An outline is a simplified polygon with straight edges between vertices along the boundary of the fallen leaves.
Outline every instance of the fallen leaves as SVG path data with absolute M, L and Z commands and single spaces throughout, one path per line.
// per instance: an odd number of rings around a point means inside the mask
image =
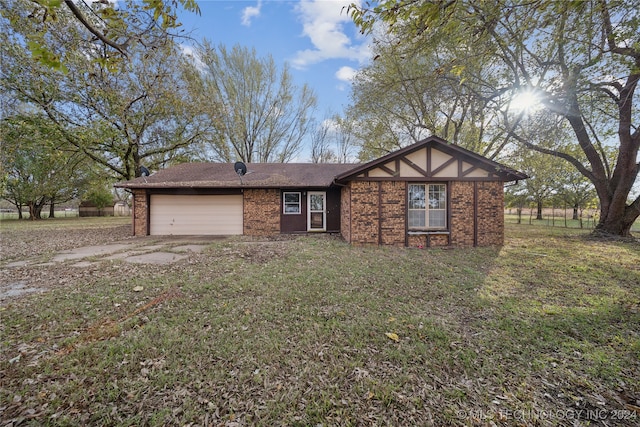
M 123 326 L 126 321 L 168 300 L 175 298 L 180 297 L 181 293 L 175 289 L 170 289 L 157 297 L 116 321 L 108 318 L 100 320 L 88 328 L 85 332 L 81 334 L 77 340 L 61 349 L 57 354 L 62 355 L 68 354 L 75 350 L 79 345 L 93 342 L 100 341 L 119 336 L 122 332 Z
M 400 340 L 399 336 L 395 333 L 392 333 L 388 332 L 384 334 L 390 339 L 396 342 L 399 342 Z

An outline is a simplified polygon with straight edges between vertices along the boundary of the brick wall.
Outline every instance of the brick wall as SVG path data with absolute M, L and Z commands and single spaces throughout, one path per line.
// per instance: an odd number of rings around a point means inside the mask
M 478 233 L 478 246 L 504 245 L 504 214 L 503 210 L 504 206 L 504 191 L 502 182 L 477 182 L 478 211 L 477 213 Z
M 245 235 L 260 236 L 280 234 L 280 190 L 276 189 L 244 189 L 244 205 L 243 210 L 244 228 L 243 232 Z
M 502 245 L 504 241 L 503 190 L 503 183 L 499 181 L 479 181 L 475 182 L 451 182 L 451 246 L 473 246 L 475 237 L 477 246 Z M 477 228 L 477 236 L 474 236 L 474 224 Z
M 405 246 L 405 226 L 406 216 L 405 212 L 406 206 L 406 182 L 391 182 L 380 182 L 379 186 L 381 206 L 380 225 L 381 237 L 380 242 L 384 245 Z
M 343 190 L 343 198 L 342 203 L 343 209 L 348 202 L 351 215 L 348 236 L 342 235 L 347 241 L 359 244 L 379 244 L 399 246 L 405 246 L 406 196 L 406 182 L 387 182 L 353 181 L 348 190 Z M 343 231 L 347 228 L 350 219 L 342 217 Z M 348 213 L 343 211 L 343 215 Z
M 450 229 L 450 238 L 452 246 L 474 246 L 474 182 L 466 181 L 455 181 L 450 183 L 450 206 L 451 210 L 450 215 L 451 220 Z
M 429 235 L 423 234 L 408 235 L 408 247 L 417 248 L 440 247 L 445 247 L 449 246 L 449 241 L 450 236 L 447 234 L 433 234 Z
M 147 196 L 145 190 L 132 190 L 133 196 L 133 213 L 132 217 L 133 227 L 133 236 L 144 236 L 148 235 L 147 222 L 148 224 L 147 215 L 148 211 L 147 200 Z
M 351 242 L 359 244 L 378 244 L 378 183 L 369 181 L 352 181 L 351 186 Z
M 351 244 L 351 186 L 344 186 L 341 191 L 341 209 L 340 215 L 341 217 L 340 228 L 341 237 Z

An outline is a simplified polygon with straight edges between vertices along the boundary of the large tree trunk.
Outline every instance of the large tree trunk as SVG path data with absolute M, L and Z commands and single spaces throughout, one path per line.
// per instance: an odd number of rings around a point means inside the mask
M 618 127 L 619 148 L 616 162 L 611 175 L 607 173 L 602 159 L 592 143 L 585 124 L 579 112 L 577 97 L 573 101 L 573 114 L 567 116 L 576 134 L 579 144 L 586 156 L 591 167 L 590 171 L 580 171 L 594 184 L 600 204 L 600 217 L 595 232 L 626 237 L 631 237 L 630 229 L 633 224 L 640 214 L 640 195 L 631 204 L 627 206 L 628 199 L 640 169 L 640 164 L 636 162 L 640 145 L 640 130 L 631 131 L 633 95 L 637 84 L 640 79 L 640 73 L 632 73 L 627 79 L 626 85 L 620 88 L 620 97 L 618 103 L 618 110 L 620 119 Z M 640 66 L 640 56 L 636 61 Z
M 49 214 L 49 218 L 54 218 L 55 216 L 55 206 L 54 202 L 52 202 L 50 203 Z
M 29 213 L 29 219 L 33 221 L 34 220 L 41 219 L 40 214 L 37 208 L 37 204 L 34 202 L 30 202 L 28 203 Z
M 42 218 L 42 210 L 45 204 L 45 199 L 38 201 L 30 201 L 28 204 L 29 212 L 30 216 L 30 220 L 41 220 Z
M 601 216 L 595 230 L 598 233 L 602 233 L 626 237 L 632 237 L 630 229 L 640 215 L 640 196 L 630 205 L 609 204 L 607 210 L 601 208 Z
M 543 205 L 542 201 L 539 200 L 537 203 L 537 211 L 536 220 L 541 220 L 543 219 L 542 212 Z
M 573 207 L 573 212 L 572 219 L 574 220 L 578 220 L 578 216 L 579 206 L 576 202 Z

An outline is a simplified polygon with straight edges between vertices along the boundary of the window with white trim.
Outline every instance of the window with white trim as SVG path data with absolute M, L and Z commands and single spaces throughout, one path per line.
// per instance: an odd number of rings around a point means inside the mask
M 283 192 L 283 214 L 301 214 L 301 192 Z
M 446 220 L 447 216 L 446 205 L 446 184 L 409 184 L 408 191 L 408 229 L 413 230 L 446 229 L 447 225 Z

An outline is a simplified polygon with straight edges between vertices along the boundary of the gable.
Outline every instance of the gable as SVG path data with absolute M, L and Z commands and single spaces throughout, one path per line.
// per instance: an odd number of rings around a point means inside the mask
M 435 137 L 431 137 L 422 141 L 356 168 L 338 177 L 338 181 L 361 180 L 448 180 L 473 180 L 510 181 L 527 178 L 524 174 L 503 166 L 489 159 Z
M 400 156 L 395 160 L 368 169 L 356 175 L 355 178 L 392 178 L 399 179 L 408 178 L 453 179 L 478 178 L 487 178 L 500 179 L 497 174 L 482 165 L 474 164 L 457 156 L 450 154 L 433 147 L 425 147 L 406 155 Z

